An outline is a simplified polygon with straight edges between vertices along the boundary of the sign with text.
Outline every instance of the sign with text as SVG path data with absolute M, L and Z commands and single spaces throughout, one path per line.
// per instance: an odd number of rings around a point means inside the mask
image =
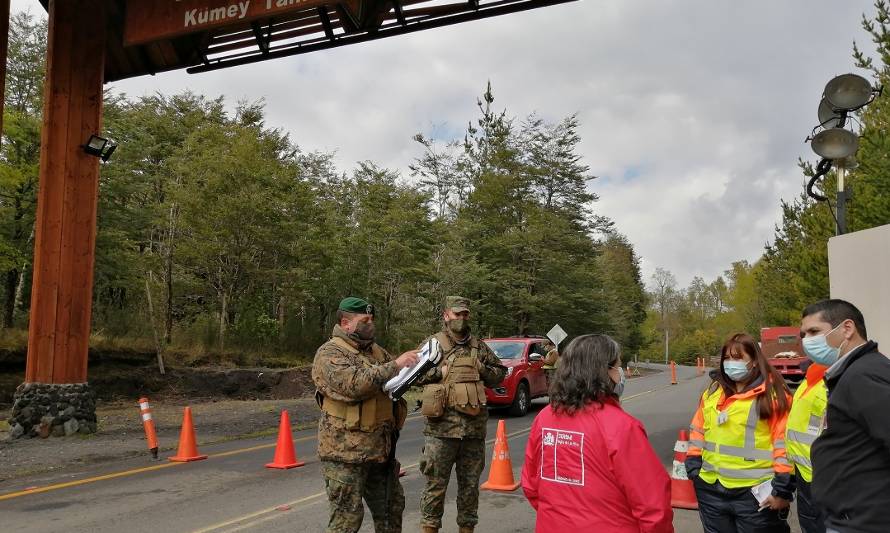
M 550 428 L 542 428 L 542 452 L 540 476 L 542 480 L 571 485 L 584 486 L 585 482 L 584 461 L 584 433 Z
M 129 46 L 230 25 L 307 9 L 331 3 L 330 0 L 127 0 L 124 34 L 124 44 Z

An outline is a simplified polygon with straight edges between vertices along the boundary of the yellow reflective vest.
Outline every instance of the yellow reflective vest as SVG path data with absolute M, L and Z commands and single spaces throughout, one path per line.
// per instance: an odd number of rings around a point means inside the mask
M 824 417 L 827 407 L 827 388 L 822 377 L 827 367 L 814 364 L 808 370 L 806 379 L 801 383 L 794 396 L 786 428 L 787 457 L 794 465 L 798 475 L 807 482 L 812 482 L 813 476 L 811 458 L 811 448 L 815 440 L 822 433 Z
M 752 487 L 773 478 L 775 474 L 792 473 L 792 467 L 786 458 L 784 436 L 787 413 L 776 415 L 767 420 L 760 419 L 757 398 L 766 392 L 766 386 L 762 384 L 744 392 L 726 398 L 720 386 L 715 383 L 704 392 L 698 411 L 693 419 L 689 454 L 702 456 L 702 466 L 698 477 L 711 484 L 719 480 L 724 487 L 731 488 Z

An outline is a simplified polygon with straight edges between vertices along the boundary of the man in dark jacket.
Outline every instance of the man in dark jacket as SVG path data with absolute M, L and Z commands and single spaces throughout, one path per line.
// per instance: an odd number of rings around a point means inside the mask
M 812 360 L 830 367 L 824 375 L 829 397 L 823 431 L 812 447 L 813 479 L 813 497 L 825 514 L 827 532 L 885 533 L 890 530 L 890 393 L 890 359 L 879 352 L 876 342 L 868 341 L 864 319 L 860 311 L 849 302 L 833 299 L 813 304 L 804 310 L 801 326 L 804 348 Z

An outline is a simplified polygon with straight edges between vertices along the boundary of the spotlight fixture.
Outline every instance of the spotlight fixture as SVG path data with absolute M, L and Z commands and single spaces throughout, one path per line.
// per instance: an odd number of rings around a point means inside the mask
M 116 149 L 117 148 L 117 144 L 110 140 L 93 134 L 83 147 L 85 153 L 98 157 L 104 162 L 107 162 Z

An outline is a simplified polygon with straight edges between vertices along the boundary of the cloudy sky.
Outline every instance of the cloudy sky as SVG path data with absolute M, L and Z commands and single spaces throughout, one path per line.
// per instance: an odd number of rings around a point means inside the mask
M 269 125 L 284 128 L 304 150 L 336 151 L 339 168 L 351 169 L 357 161 L 369 159 L 408 175 L 407 166 L 421 151 L 411 138 L 416 131 L 440 138 L 456 137 L 475 116 L 475 101 L 489 79 L 493 84 L 497 106 L 518 117 L 534 112 L 551 122 L 577 112 L 582 124 L 581 151 L 596 178 L 590 188 L 602 197 L 595 209 L 612 218 L 635 245 L 647 278 L 658 266 L 670 269 L 684 286 L 696 275 L 712 280 L 738 259 L 757 260 L 779 219 L 779 199 L 795 197 L 802 189 L 802 178 L 796 164 L 798 157 L 816 160 L 803 140 L 816 123 L 816 109 L 825 83 L 837 74 L 853 71 L 851 52 L 853 40 L 871 51 L 872 46 L 860 25 L 862 13 L 873 13 L 872 0 L 717 0 L 581 0 L 573 3 L 206 74 L 170 73 L 115 83 L 115 88 L 130 95 L 190 90 L 210 96 L 225 95 L 228 101 L 266 99 Z M 13 9 L 43 12 L 36 0 L 12 0 Z

